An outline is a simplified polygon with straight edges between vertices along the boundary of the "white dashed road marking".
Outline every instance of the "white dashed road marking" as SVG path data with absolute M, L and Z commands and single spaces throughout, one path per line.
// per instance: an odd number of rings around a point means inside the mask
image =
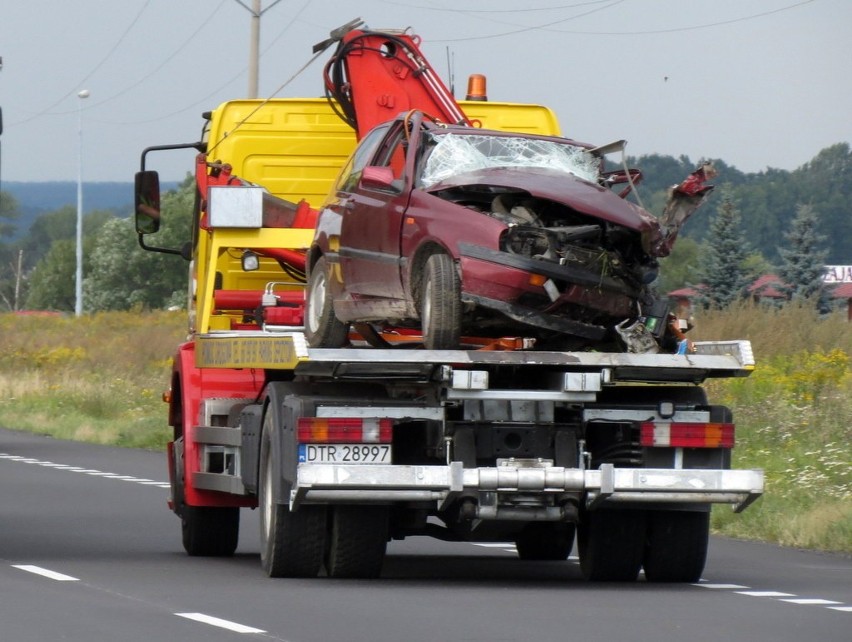
M 752 597 L 771 598 L 783 602 L 791 604 L 815 606 L 822 606 L 832 610 L 852 613 L 852 607 L 837 601 L 820 598 L 801 598 L 793 594 L 776 591 L 767 591 L 749 590 L 749 587 L 735 584 L 708 583 L 702 580 L 701 583 L 692 584 L 695 586 L 708 589 L 723 590 L 733 590 L 735 594 L 744 595 Z
M 43 467 L 70 472 L 82 473 L 91 476 L 133 482 L 140 485 L 153 486 L 166 489 L 170 488 L 170 484 L 166 482 L 158 481 L 126 475 L 122 475 L 110 472 L 65 465 L 31 458 L 4 453 L 0 453 L 0 459 L 38 465 Z
M 807 605 L 820 605 L 824 606 L 833 605 L 838 605 L 842 604 L 841 602 L 817 598 L 788 598 L 786 599 L 781 599 L 782 602 L 786 602 L 794 604 Z
M 266 631 L 207 615 L 200 613 L 176 613 L 177 616 L 225 629 L 239 633 L 266 633 Z
M 31 565 L 11 565 L 15 568 L 44 577 L 57 581 L 78 581 L 80 579 L 37 566 Z

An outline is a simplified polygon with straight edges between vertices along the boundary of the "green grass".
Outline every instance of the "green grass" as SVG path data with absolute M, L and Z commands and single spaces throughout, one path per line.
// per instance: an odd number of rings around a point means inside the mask
M 734 451 L 734 467 L 765 469 L 767 493 L 743 513 L 734 515 L 728 507 L 714 508 L 712 524 L 716 533 L 804 548 L 852 553 L 852 327 L 843 314 L 819 317 L 805 307 L 789 307 L 780 311 L 745 305 L 727 311 L 700 314 L 691 338 L 697 340 L 743 338 L 752 340 L 758 366 L 749 378 L 711 381 L 707 386 L 711 401 L 732 407 L 737 425 L 737 445 Z M 0 426 L 80 441 L 161 450 L 170 438 L 162 392 L 168 387 L 171 355 L 185 336 L 185 313 L 105 313 L 79 318 L 0 315 Z

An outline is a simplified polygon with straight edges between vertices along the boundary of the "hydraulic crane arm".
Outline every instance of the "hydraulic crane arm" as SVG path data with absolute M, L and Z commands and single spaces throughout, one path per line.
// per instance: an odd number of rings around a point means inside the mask
M 392 119 L 401 112 L 416 109 L 422 111 L 439 121 L 449 124 L 471 124 L 451 93 L 423 55 L 419 47 L 420 38 L 405 31 L 374 31 L 356 28 L 360 21 L 355 21 L 332 33 L 331 38 L 317 46 L 328 45 L 337 40 L 337 49 L 323 71 L 326 93 L 341 118 L 354 128 L 359 140 L 377 125 Z

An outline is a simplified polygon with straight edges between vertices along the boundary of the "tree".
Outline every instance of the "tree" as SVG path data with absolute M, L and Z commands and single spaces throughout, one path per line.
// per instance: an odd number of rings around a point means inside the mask
M 18 293 L 23 280 L 22 270 L 20 268 L 19 254 L 16 248 L 0 240 L 0 301 L 4 308 L 12 310 L 18 308 Z M 18 202 L 10 193 L 0 191 L 0 239 L 13 236 L 16 230 L 16 223 L 20 215 Z
M 27 308 L 42 310 L 74 311 L 76 299 L 76 210 L 69 205 L 38 217 L 31 228 L 30 233 L 21 245 L 25 264 L 32 265 L 34 254 L 38 259 L 28 276 L 27 283 L 29 290 L 25 297 Z M 84 285 L 91 263 L 91 255 L 97 230 L 104 226 L 104 221 L 114 219 L 110 211 L 97 211 L 86 215 L 83 221 L 83 265 Z M 44 249 L 38 246 L 39 241 L 44 245 Z M 84 309 L 86 304 L 84 295 Z
M 827 251 L 824 247 L 825 237 L 817 233 L 818 218 L 813 206 L 800 204 L 795 217 L 792 221 L 790 229 L 784 236 L 787 242 L 787 247 L 779 248 L 779 253 L 782 259 L 782 265 L 779 271 L 779 276 L 784 284 L 782 288 L 790 300 L 797 301 L 808 299 L 814 300 L 820 309 L 827 309 L 825 286 L 822 279 Z
M 716 216 L 712 219 L 702 267 L 703 282 L 706 287 L 701 303 L 705 306 L 716 309 L 722 309 L 741 297 L 743 292 L 749 281 L 749 277 L 745 265 L 749 252 L 749 248 L 740 227 L 740 214 L 733 199 L 732 192 L 729 185 L 725 185 L 722 190 L 722 202 L 718 208 Z
M 74 311 L 75 303 L 76 243 L 72 240 L 60 240 L 54 242 L 47 253 L 38 264 L 30 279 L 30 287 L 26 305 L 29 309 L 64 311 Z
M 697 274 L 701 249 L 700 245 L 694 240 L 688 237 L 681 237 L 674 246 L 670 255 L 660 260 L 660 275 L 656 284 L 656 289 L 663 295 L 682 287 L 693 285 L 697 282 Z
M 84 306 L 86 311 L 125 310 L 137 307 L 148 309 L 162 308 L 186 301 L 187 262 L 179 256 L 145 251 L 139 246 L 133 223 L 130 219 L 113 219 L 103 226 L 95 239 L 90 256 L 90 269 L 84 281 Z M 161 206 L 163 227 L 157 234 L 146 238 L 148 244 L 159 247 L 179 248 L 188 240 L 194 199 L 194 183 L 188 180 L 177 190 L 163 195 Z
M 0 237 L 5 237 L 12 236 L 15 231 L 15 222 L 19 217 L 20 213 L 18 203 L 14 196 L 8 192 L 0 191 Z

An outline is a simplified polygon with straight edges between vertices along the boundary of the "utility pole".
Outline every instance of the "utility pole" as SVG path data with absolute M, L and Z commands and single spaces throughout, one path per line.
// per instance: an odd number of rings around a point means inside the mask
M 251 18 L 248 78 L 248 98 L 258 98 L 259 54 L 260 30 L 260 19 L 263 14 L 282 0 L 276 0 L 264 10 L 261 6 L 261 0 L 252 0 L 252 6 L 250 7 L 242 0 L 235 0 L 242 6 L 251 13 Z
M 82 236 L 83 218 L 83 188 L 82 181 L 83 171 L 82 167 L 83 157 L 82 101 L 90 96 L 90 92 L 84 89 L 78 92 L 78 164 L 77 197 L 76 242 L 76 264 L 75 287 L 75 316 L 81 317 L 83 308 L 83 292 L 82 288 L 83 282 L 83 240 Z

